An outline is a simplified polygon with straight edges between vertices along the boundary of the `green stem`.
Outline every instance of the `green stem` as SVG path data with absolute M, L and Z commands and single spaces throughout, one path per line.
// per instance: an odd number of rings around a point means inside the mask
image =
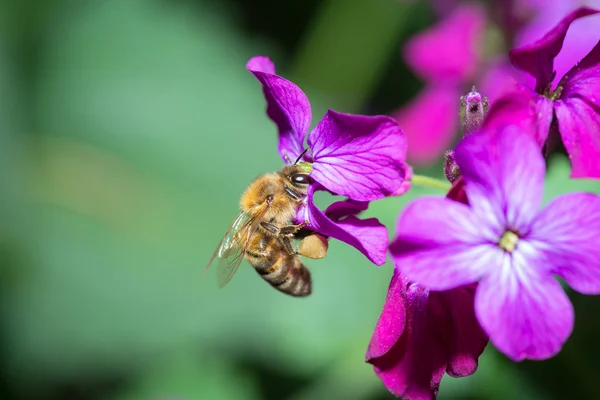
M 411 179 L 411 181 L 413 184 L 432 188 L 439 189 L 447 193 L 451 188 L 451 183 L 443 181 L 438 179 L 420 175 L 416 175 L 414 174 Z

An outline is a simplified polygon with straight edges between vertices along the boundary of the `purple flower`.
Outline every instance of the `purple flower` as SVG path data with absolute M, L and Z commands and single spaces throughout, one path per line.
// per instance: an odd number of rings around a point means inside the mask
M 600 8 L 600 0 L 526 0 L 525 3 L 529 13 L 533 18 L 519 31 L 515 40 L 515 48 L 530 44 L 537 40 L 556 25 L 567 15 L 578 7 L 585 5 L 592 8 Z M 562 50 L 554 59 L 554 69 L 557 78 L 564 76 L 577 62 L 583 58 L 598 41 L 600 29 L 599 21 L 595 18 L 583 18 L 572 23 L 563 43 Z M 533 78 L 526 74 L 527 79 L 524 83 L 534 86 Z
M 302 161 L 310 163 L 310 175 L 315 182 L 310 188 L 306 201 L 307 207 L 302 208 L 302 220 L 309 223 L 308 228 L 351 244 L 366 255 L 370 260 L 379 265 L 385 263 L 387 232 L 375 219 L 361 220 L 352 215 L 341 220 L 331 219 L 313 204 L 314 191 L 325 190 L 361 203 L 383 198 L 399 190 L 404 182 L 408 167 L 405 162 L 406 144 L 404 134 L 395 120 L 386 116 L 365 116 L 345 114 L 329 110 L 313 130 L 308 134 L 312 116 L 310 104 L 305 94 L 293 83 L 275 74 L 275 66 L 268 57 L 258 56 L 249 60 L 246 67 L 261 82 L 267 103 L 267 114 L 276 123 L 279 133 L 279 153 L 285 162 L 292 163 L 302 154 L 306 135 L 309 151 L 302 156 Z
M 479 281 L 475 296 L 475 312 L 478 320 L 494 345 L 513 360 L 549 358 L 558 353 L 571 332 L 574 318 L 572 304 L 553 275 L 561 277 L 575 290 L 585 294 L 600 294 L 600 248 L 596 245 L 600 233 L 600 196 L 584 193 L 575 193 L 558 197 L 539 212 L 542 196 L 545 165 L 538 146 L 529 134 L 512 125 L 494 131 L 486 131 L 468 136 L 456 147 L 455 157 L 460 168 L 470 206 L 443 198 L 421 198 L 409 205 L 399 218 L 396 238 L 389 248 L 396 266 L 408 278 L 432 290 L 448 290 Z
M 579 0 L 521 1 L 493 1 L 484 8 L 471 4 L 452 5 L 436 25 L 409 40 L 404 50 L 404 58 L 407 64 L 425 83 L 425 88 L 413 100 L 392 114 L 404 129 L 409 143 L 408 160 L 412 163 L 422 165 L 436 161 L 450 146 L 459 126 L 458 116 L 454 111 L 459 97 L 474 83 L 482 94 L 489 98 L 492 104 L 502 95 L 520 83 L 527 84 L 532 78 L 525 72 L 516 68 L 502 51 L 503 47 L 521 46 L 542 35 L 569 11 L 579 5 Z M 561 77 L 596 43 L 600 25 L 595 21 L 577 21 L 566 39 L 567 45 L 555 60 L 555 68 Z M 497 40 L 493 42 L 485 41 L 487 28 L 492 25 L 487 21 L 492 15 L 501 22 L 500 36 L 494 35 Z M 600 4 L 600 0 L 593 1 Z
M 366 360 L 373 365 L 375 371 L 390 392 L 399 397 L 407 399 L 434 399 L 437 393 L 442 378 L 445 372 L 454 377 L 468 376 L 476 371 L 478 358 L 484 350 L 488 340 L 475 318 L 473 303 L 476 284 L 443 292 L 433 292 L 418 284 L 410 281 L 396 270 L 392 278 L 382 313 L 378 321 L 366 355 Z M 462 197 L 459 190 L 451 190 L 448 197 L 455 200 L 454 195 Z
M 533 132 L 535 138 L 541 147 L 546 142 L 555 116 L 560 135 L 571 160 L 572 170 L 571 177 L 589 177 L 600 178 L 600 98 L 598 94 L 600 90 L 600 27 L 587 33 L 595 36 L 596 44 L 590 52 L 576 65 L 571 65 L 571 69 L 553 86 L 555 79 L 554 59 L 561 51 L 569 26 L 578 19 L 598 13 L 598 10 L 582 7 L 577 9 L 565 17 L 541 39 L 531 44 L 511 51 L 511 59 L 515 66 L 528 73 L 536 79 L 535 90 L 523 85 L 508 93 L 494 104 L 485 123 L 487 127 L 493 128 L 507 124 L 518 124 Z
M 383 265 L 386 261 L 386 257 L 388 242 L 388 232 L 386 227 L 379 222 L 376 218 L 362 219 L 357 218 L 356 215 L 367 209 L 369 203 L 350 200 L 339 201 L 332 204 L 323 212 L 316 206 L 312 200 L 315 192 L 325 190 L 321 185 L 313 184 L 309 188 L 307 205 L 298 211 L 298 222 L 305 221 L 310 221 L 309 228 L 327 237 L 331 237 L 344 242 L 354 247 L 365 255 L 371 261 L 377 265 Z
M 330 110 L 311 132 L 307 135 L 312 117 L 310 104 L 305 94 L 293 83 L 275 74 L 275 65 L 266 57 L 258 56 L 251 59 L 247 64 L 247 69 L 255 75 L 262 85 L 267 102 L 267 114 L 277 125 L 279 132 L 279 152 L 284 162 L 292 162 L 303 152 L 305 136 L 308 136 L 308 143 L 311 153 L 305 156 L 303 160 L 313 162 L 311 177 L 331 192 L 360 201 L 368 201 L 380 199 L 391 194 L 399 188 L 406 176 L 406 142 L 402 131 L 399 126 L 392 118 L 384 116 L 365 116 L 345 114 Z
M 483 38 L 486 17 L 483 9 L 473 4 L 460 6 L 437 24 L 431 28 L 413 37 L 404 48 L 404 58 L 406 62 L 417 75 L 426 82 L 424 89 L 413 101 L 394 113 L 394 117 L 399 121 L 405 132 L 409 143 L 408 154 L 410 162 L 422 165 L 435 161 L 450 145 L 459 124 L 459 117 L 456 111 L 460 97 L 464 92 L 463 86 L 468 82 L 472 82 L 482 62 L 482 54 L 479 41 Z

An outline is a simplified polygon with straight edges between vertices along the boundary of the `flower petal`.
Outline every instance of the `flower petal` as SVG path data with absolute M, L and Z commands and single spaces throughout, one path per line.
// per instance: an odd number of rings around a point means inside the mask
M 579 292 L 586 294 L 600 294 L 600 247 L 597 240 L 600 236 L 600 196 L 587 193 L 572 193 L 555 198 L 538 216 L 533 225 L 531 233 L 526 240 L 535 242 L 534 246 L 547 255 L 547 261 L 552 267 L 552 272 L 562 277 L 572 287 Z
M 396 272 L 393 279 L 397 279 L 398 289 L 405 293 L 398 299 L 406 303 L 402 306 L 406 311 L 406 324 L 398 339 L 389 350 L 380 356 L 368 359 L 377 374 L 391 393 L 400 398 L 413 399 L 426 399 L 435 400 L 446 366 L 447 351 L 443 338 L 443 333 L 437 326 L 429 305 L 429 291 L 414 283 L 409 283 Z
M 411 178 L 412 180 L 413 174 L 413 169 L 408 164 L 406 167 L 406 174 L 405 179 L 399 188 L 390 195 L 395 197 L 404 195 L 406 193 L 411 189 L 412 185 Z
M 572 98 L 557 102 L 555 109 L 561 135 L 564 144 L 569 156 L 572 168 L 571 178 L 581 178 L 585 177 L 594 178 L 600 178 L 600 114 L 591 108 L 587 102 L 578 98 Z
M 600 90 L 600 41 L 586 57 L 567 74 L 567 78 L 563 85 L 561 100 L 556 101 L 556 113 L 563 142 L 571 159 L 572 169 L 571 178 L 586 177 L 600 178 L 600 98 L 598 94 Z
M 269 57 L 263 56 L 256 56 L 247 61 L 246 67 L 249 71 L 253 72 L 259 72 L 271 74 L 276 75 L 276 70 L 275 65 Z
M 369 362 L 386 354 L 398 340 L 404 332 L 406 323 L 406 310 L 405 306 L 406 300 L 406 284 L 395 269 L 389 286 L 386 299 L 380 316 L 377 323 L 366 354 L 366 361 Z
M 562 87 L 561 98 L 578 97 L 585 100 L 594 108 L 600 109 L 600 98 L 596 95 L 600 89 L 600 40 L 591 51 L 566 74 Z
M 466 194 L 464 178 L 460 177 L 455 181 L 454 181 L 451 188 L 447 194 L 446 198 L 468 205 L 468 199 Z
M 459 117 L 457 104 L 461 94 L 457 86 L 427 86 L 408 104 L 395 112 L 393 116 L 398 122 L 405 132 L 408 144 L 407 159 L 411 164 L 420 165 L 428 165 L 438 160 L 451 145 L 452 141 L 458 130 Z
M 278 148 L 280 155 L 285 162 L 294 162 L 304 149 L 304 138 L 309 128 L 311 120 L 311 106 L 306 96 L 297 85 L 275 74 L 275 67 L 269 58 L 262 56 L 256 56 L 249 60 L 246 67 L 259 81 L 262 85 L 267 104 L 267 114 L 273 122 L 277 125 L 279 133 L 279 141 Z
M 406 141 L 403 133 L 396 121 L 387 116 L 364 116 L 345 114 L 329 110 L 322 120 L 309 135 L 308 143 L 313 152 L 314 162 L 311 177 L 333 193 L 361 201 L 369 201 L 379 199 L 390 195 L 402 185 L 406 175 Z
M 387 228 L 380 223 L 376 218 L 371 218 L 362 220 L 352 215 L 348 216 L 342 220 L 337 222 L 332 221 L 327 215 L 317 208 L 313 201 L 314 191 L 323 189 L 318 184 L 314 184 L 309 187 L 307 198 L 307 206 L 298 212 L 302 219 L 309 222 L 308 228 L 322 234 L 344 242 L 354 247 L 366 256 L 369 260 L 377 265 L 383 265 L 386 261 L 386 256 L 388 240 L 388 235 Z
M 397 226 L 397 236 L 390 246 L 390 252 L 396 266 L 407 278 L 433 290 L 447 290 L 474 282 L 486 274 L 488 269 L 494 267 L 488 248 L 495 245 L 484 238 L 487 229 L 475 219 L 469 207 L 463 204 L 446 198 L 424 197 L 412 202 L 400 216 Z
M 535 268 L 534 260 L 527 259 L 516 251 L 510 255 L 498 249 L 499 255 L 503 260 L 503 266 L 493 270 L 480 284 L 476 292 L 475 307 L 477 318 L 495 346 L 514 361 L 520 361 L 524 359 L 546 359 L 557 354 L 572 331 L 574 316 L 573 306 L 557 281 L 549 275 L 540 274 Z
M 477 283 L 447 291 L 430 293 L 430 303 L 437 321 L 437 327 L 441 332 L 445 332 L 448 345 L 448 362 L 446 372 L 453 377 L 463 377 L 473 374 L 478 368 L 478 358 L 484 350 L 488 342 L 488 337 L 482 329 L 475 315 L 474 304 L 474 297 Z
M 590 50 L 597 42 L 599 37 L 600 15 L 591 16 L 574 21 L 569 27 L 559 53 L 553 60 L 553 68 L 555 72 L 554 84 L 562 79 L 573 66 L 583 59 Z M 550 1 L 542 0 L 536 5 L 536 9 L 529 12 L 531 17 L 520 31 L 516 33 L 514 38 L 515 48 L 532 43 L 549 31 L 577 6 L 581 5 L 584 1 L 570 1 L 556 0 Z M 585 1 L 589 7 L 599 8 L 600 4 L 599 0 Z M 535 79 L 527 75 L 532 81 L 530 87 L 535 87 Z
M 352 215 L 356 215 L 363 211 L 367 210 L 369 203 L 367 202 L 361 202 L 347 199 L 349 200 L 339 201 L 332 204 L 325 210 L 325 215 L 333 221 L 338 221 L 345 217 Z
M 541 148 L 545 143 L 547 139 L 553 117 L 553 102 L 545 97 L 538 94 L 524 85 L 517 85 L 513 89 L 506 92 L 493 103 L 482 127 L 486 130 L 495 130 L 505 126 L 512 125 L 520 127 L 524 132 L 528 132 L 536 141 Z
M 523 233 L 528 229 L 531 222 L 536 215 L 542 199 L 545 170 L 545 163 L 540 150 L 530 134 L 515 126 L 509 126 L 492 131 L 486 131 L 466 137 L 455 149 L 455 157 L 465 181 L 469 203 L 481 221 L 488 221 L 489 226 L 495 229 L 492 237 L 499 238 L 507 227 Z
M 518 69 L 509 62 L 508 58 L 503 55 L 498 55 L 491 61 L 489 61 L 484 73 L 480 79 L 478 84 L 476 85 L 480 92 L 487 97 L 492 106 L 498 98 L 514 89 L 519 82 L 524 83 L 526 78 L 533 79 L 529 75 Z
M 527 72 L 536 78 L 536 89 L 540 91 L 547 87 L 551 82 L 554 69 L 554 59 L 558 54 L 562 48 L 565 37 L 570 25 L 577 19 L 598 13 L 598 11 L 587 7 L 580 7 L 575 10 L 566 16 L 551 30 L 543 37 L 537 41 L 531 44 L 523 46 L 510 52 L 510 56 L 511 60 L 515 66 Z
M 486 21 L 485 13 L 482 8 L 474 4 L 461 4 L 449 16 L 430 29 L 411 38 L 407 43 L 404 49 L 404 58 L 408 65 L 424 80 L 439 82 L 449 82 L 458 85 L 472 77 L 475 73 L 482 56 L 479 45 L 483 37 Z
M 474 312 L 474 292 L 476 285 L 443 292 L 431 292 L 416 284 L 409 281 L 395 269 L 383 309 L 367 352 L 367 362 L 373 364 L 375 371 L 389 390 L 394 394 L 402 398 L 419 399 L 434 399 L 445 369 L 451 376 L 457 377 L 471 375 L 477 368 L 477 360 L 487 344 L 487 337 L 477 322 Z

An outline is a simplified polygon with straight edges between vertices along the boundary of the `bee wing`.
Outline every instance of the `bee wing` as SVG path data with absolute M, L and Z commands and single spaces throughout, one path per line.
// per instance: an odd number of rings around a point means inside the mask
M 242 228 L 234 238 L 233 241 L 233 245 L 223 257 L 219 259 L 217 270 L 217 281 L 220 288 L 224 287 L 232 278 L 236 272 L 244 257 L 243 256 L 253 235 L 256 231 L 261 220 L 260 218 L 256 218 L 247 221 L 242 227 Z
M 232 248 L 234 244 L 234 239 L 235 235 L 239 232 L 241 227 L 246 224 L 250 217 L 246 214 L 244 212 L 240 212 L 234 221 L 230 226 L 222 239 L 211 257 L 206 267 L 204 272 L 206 273 L 217 257 L 221 258 L 226 257 L 229 252 L 231 252 Z
M 217 260 L 217 276 L 218 286 L 222 288 L 229 282 L 237 270 L 243 259 L 244 254 L 252 237 L 256 232 L 265 214 L 271 205 L 265 201 L 260 210 L 254 218 L 245 213 L 240 213 L 227 232 L 221 242 L 208 264 L 207 270 L 215 259 Z

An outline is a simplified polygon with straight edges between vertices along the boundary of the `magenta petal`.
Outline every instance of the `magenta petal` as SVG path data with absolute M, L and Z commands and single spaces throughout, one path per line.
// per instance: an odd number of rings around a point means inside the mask
M 532 128 L 526 127 L 526 129 L 531 129 L 526 131 L 532 134 L 538 145 L 543 146 L 547 140 L 553 117 L 553 102 L 545 97 L 541 96 L 537 96 L 534 98 L 535 104 L 535 111 L 537 118 Z
M 268 57 L 264 56 L 256 56 L 247 61 L 246 67 L 249 71 L 254 72 L 261 72 L 275 75 L 276 73 L 275 64 Z
M 572 98 L 556 102 L 556 115 L 558 120 L 559 128 L 565 147 L 569 155 L 572 167 L 571 177 L 576 178 L 581 178 L 585 177 L 594 178 L 600 178 L 600 114 L 591 108 L 587 102 L 578 98 Z
M 561 98 L 579 97 L 590 103 L 596 110 L 600 109 L 600 99 L 597 95 L 600 90 L 600 40 L 585 57 L 579 62 L 566 74 L 565 79 L 561 86 L 562 86 Z
M 407 63 L 419 76 L 428 81 L 453 83 L 459 85 L 473 76 L 479 64 L 482 54 L 479 47 L 485 29 L 486 19 L 484 10 L 474 4 L 461 4 L 449 16 L 430 29 L 411 38 L 404 49 L 404 58 Z
M 533 225 L 531 233 L 526 240 L 532 241 L 535 247 L 547 254 L 547 261 L 552 267 L 552 272 L 562 277 L 574 289 L 585 294 L 600 294 L 600 247 L 597 242 L 600 235 L 600 196 L 587 193 L 572 193 L 555 198 L 538 216 Z
M 454 181 L 451 188 L 447 194 L 446 198 L 468 205 L 468 199 L 466 194 L 464 178 L 460 177 L 455 181 Z
M 380 223 L 376 218 L 371 218 L 363 220 L 351 215 L 338 222 L 333 221 L 314 205 L 313 201 L 313 197 L 315 190 L 320 190 L 317 185 L 313 185 L 309 188 L 307 206 L 304 210 L 299 212 L 304 214 L 304 219 L 309 221 L 308 228 L 327 236 L 331 237 L 344 242 L 354 247 L 366 256 L 369 260 L 377 265 L 383 265 L 386 261 L 386 256 L 388 241 L 388 233 L 387 228 Z
M 541 148 L 545 143 L 547 139 L 553 117 L 553 102 L 530 89 L 522 85 L 518 85 L 512 89 L 508 91 L 494 102 L 493 101 L 489 112 L 484 122 L 483 128 L 486 130 L 495 130 L 510 125 L 518 126 L 523 131 L 528 133 L 533 137 Z
M 543 37 L 534 43 L 515 49 L 510 52 L 510 56 L 514 65 L 535 77 L 537 82 L 536 87 L 539 91 L 543 89 L 552 81 L 552 74 L 554 70 L 554 59 L 561 50 L 568 29 L 572 22 L 580 18 L 595 14 L 599 11 L 585 7 L 580 7 L 566 16 L 551 30 Z
M 372 359 L 380 357 L 386 354 L 403 334 L 406 322 L 406 311 L 405 307 L 406 299 L 406 285 L 400 277 L 398 272 L 394 271 L 392 279 L 389 286 L 386 299 L 380 316 L 377 323 L 366 354 L 366 361 L 370 363 Z
M 526 262 L 515 253 L 511 256 L 503 254 L 505 261 L 503 267 L 492 270 L 491 274 L 481 281 L 476 293 L 475 306 L 476 314 L 480 323 L 489 336 L 496 348 L 515 361 L 526 359 L 545 359 L 556 355 L 572 331 L 574 316 L 573 308 L 567 296 L 557 281 L 549 275 L 538 274 L 529 260 Z
M 600 178 L 600 95 L 600 48 L 599 42 L 584 59 L 567 74 L 567 78 L 563 85 L 561 100 L 556 101 L 556 113 L 563 142 L 571 159 L 572 169 L 571 178 L 586 177 Z
M 595 15 L 577 20 L 570 25 L 562 45 L 560 52 L 554 59 L 555 83 L 559 80 L 576 64 L 582 59 L 597 42 L 599 38 L 600 15 Z M 566 15 L 584 2 L 577 0 L 555 0 L 550 2 L 542 1 L 537 10 L 531 12 L 532 17 L 523 28 L 515 36 L 515 48 L 532 43 L 541 37 L 550 30 Z M 600 2 L 594 0 L 585 2 L 587 6 L 596 8 L 600 7 Z
M 438 329 L 446 334 L 449 347 L 449 357 L 446 372 L 453 377 L 463 377 L 473 374 L 478 366 L 478 358 L 482 353 L 488 342 L 488 337 L 482 329 L 475 315 L 474 302 L 475 290 L 478 284 L 474 284 L 447 291 L 430 293 L 430 302 L 438 323 Z
M 545 170 L 545 163 L 540 150 L 530 134 L 513 125 L 490 132 L 486 131 L 466 137 L 456 148 L 455 157 L 465 181 L 469 204 L 482 221 L 489 221 L 490 226 L 498 228 L 491 237 L 500 238 L 506 226 L 525 232 L 536 215 L 542 199 Z
M 285 162 L 294 162 L 304 149 L 304 138 L 309 128 L 311 120 L 311 106 L 306 96 L 297 85 L 275 74 L 275 67 L 271 60 L 263 56 L 257 56 L 249 60 L 246 67 L 259 81 L 262 85 L 267 104 L 267 114 L 273 122 L 277 125 L 279 133 L 279 143 L 278 148 L 280 155 Z
M 477 222 L 470 208 L 464 204 L 445 198 L 425 197 L 413 201 L 400 216 L 397 226 L 396 239 L 390 244 L 390 252 L 396 266 L 408 279 L 419 283 L 433 290 L 446 290 L 475 282 L 487 273 L 488 269 L 495 267 L 494 260 L 489 257 L 491 244 L 484 237 L 488 229 Z
M 390 195 L 402 185 L 406 175 L 406 141 L 403 133 L 396 121 L 387 116 L 364 116 L 345 114 L 329 110 L 322 120 L 309 135 L 308 143 L 313 152 L 314 162 L 311 177 L 333 193 L 360 201 L 369 201 L 379 199 Z
M 390 195 L 393 196 L 401 196 L 408 192 L 411 188 L 412 184 L 411 180 L 413 175 L 413 170 L 408 164 L 407 167 L 405 179 L 402 184 L 395 192 Z
M 485 72 L 480 79 L 477 88 L 481 93 L 487 97 L 491 105 L 495 104 L 496 100 L 506 93 L 514 89 L 519 82 L 525 83 L 527 78 L 532 79 L 529 75 L 519 70 L 510 63 L 508 59 L 503 56 L 497 56 L 486 68 Z
M 345 217 L 352 215 L 356 215 L 363 211 L 367 210 L 369 203 L 367 202 L 362 202 L 351 200 L 346 200 L 342 201 L 339 201 L 332 204 L 325 210 L 325 215 L 333 221 L 338 221 Z
M 394 271 L 383 310 L 376 327 L 367 352 L 367 362 L 373 364 L 376 373 L 391 392 L 398 397 L 410 399 L 435 399 L 445 369 L 452 376 L 457 377 L 471 375 L 477 368 L 477 360 L 487 344 L 487 338 L 476 320 L 474 313 L 474 285 L 444 292 L 431 292 L 401 276 L 398 271 Z
M 391 393 L 398 397 L 406 399 L 424 399 L 435 400 L 446 366 L 447 350 L 442 337 L 443 333 L 436 324 L 436 320 L 429 306 L 429 291 L 414 283 L 409 283 L 396 272 L 392 282 L 396 279 L 397 290 L 401 291 L 402 295 L 395 295 L 396 301 L 404 301 L 404 305 L 398 306 L 405 310 L 406 316 L 405 329 L 399 334 L 399 338 L 390 349 L 377 357 L 369 357 L 367 361 L 373 365 L 376 373 Z M 398 328 L 399 323 L 390 325 Z M 398 335 L 392 334 L 389 339 Z
M 459 118 L 458 103 L 461 93 L 458 86 L 428 86 L 418 96 L 405 106 L 394 113 L 394 117 L 399 123 L 406 135 L 408 146 L 407 159 L 411 164 L 422 165 L 427 165 L 437 161 L 451 145 L 452 141 L 458 130 Z

